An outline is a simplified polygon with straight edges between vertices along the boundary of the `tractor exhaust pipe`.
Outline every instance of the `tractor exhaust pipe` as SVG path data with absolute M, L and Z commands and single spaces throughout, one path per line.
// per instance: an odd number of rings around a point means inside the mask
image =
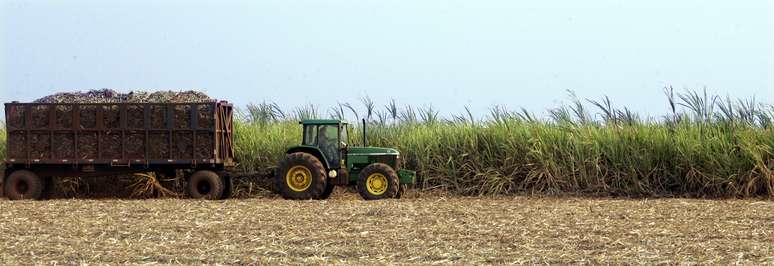
M 366 119 L 362 119 L 363 129 L 363 146 L 366 147 L 368 146 L 367 141 L 367 132 L 366 128 L 367 126 Z

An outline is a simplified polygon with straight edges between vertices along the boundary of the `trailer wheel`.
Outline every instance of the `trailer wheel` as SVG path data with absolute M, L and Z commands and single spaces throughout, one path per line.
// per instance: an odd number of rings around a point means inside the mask
M 223 200 L 231 198 L 233 195 L 234 188 L 233 181 L 233 177 L 229 176 L 224 176 L 223 181 L 224 179 L 224 190 L 220 199 L 224 199 Z
M 376 163 L 369 165 L 362 170 L 357 181 L 357 189 L 362 198 L 366 200 L 377 200 L 390 198 L 394 198 L 397 196 L 399 188 L 399 178 L 393 168 L 388 165 L 381 163 Z
M 5 195 L 11 200 L 24 200 L 26 199 L 37 200 L 41 199 L 44 188 L 44 181 L 39 176 L 32 172 L 27 170 L 17 170 L 7 177 L 5 185 Z
M 321 161 L 311 154 L 300 152 L 287 155 L 280 163 L 275 176 L 275 183 L 282 196 L 287 199 L 299 200 L 318 199 L 322 196 L 327 185 L 327 175 Z
M 225 185 L 223 179 L 214 172 L 207 170 L 201 170 L 194 173 L 188 180 L 187 189 L 191 198 L 200 199 L 217 200 L 221 198 L 224 192 Z
M 41 199 L 47 200 L 52 198 L 54 194 L 55 190 L 54 177 L 48 176 L 43 178 L 42 179 L 44 183 L 43 188 L 44 186 L 44 188 L 41 195 Z

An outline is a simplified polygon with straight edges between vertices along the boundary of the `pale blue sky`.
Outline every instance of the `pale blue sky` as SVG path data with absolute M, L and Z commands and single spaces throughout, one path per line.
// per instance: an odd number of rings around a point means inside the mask
M 613 1 L 372 1 L 354 0 L 326 1 L 2 1 L 0 9 L 0 101 L 28 101 L 58 91 L 99 88 L 132 89 L 201 89 L 212 96 L 242 105 L 267 100 L 289 107 L 314 102 L 326 108 L 339 102 L 353 102 L 367 94 L 382 106 L 392 97 L 400 104 L 435 105 L 445 114 L 461 112 L 466 105 L 482 115 L 494 104 L 540 111 L 566 100 L 566 89 L 575 90 L 579 96 L 597 98 L 607 94 L 617 104 L 655 115 L 667 112 L 662 87 L 671 85 L 678 89 L 707 87 L 710 92 L 741 97 L 755 96 L 762 101 L 774 101 L 774 4 L 770 1 L 699 1 L 695 0 Z

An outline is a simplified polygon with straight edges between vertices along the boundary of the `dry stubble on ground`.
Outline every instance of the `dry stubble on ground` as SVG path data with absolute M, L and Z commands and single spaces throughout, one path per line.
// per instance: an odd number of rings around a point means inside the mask
M 774 201 L 665 199 L 645 200 L 510 197 L 490 198 L 465 198 L 430 196 L 408 199 L 365 202 L 348 195 L 325 201 L 287 201 L 275 198 L 217 201 L 176 200 L 100 200 L 0 201 L 0 264 L 76 263 L 245 264 L 292 263 L 307 264 L 336 264 L 395 263 L 418 264 L 446 263 L 459 264 L 484 263 L 665 263 L 686 262 L 715 263 L 774 263 Z

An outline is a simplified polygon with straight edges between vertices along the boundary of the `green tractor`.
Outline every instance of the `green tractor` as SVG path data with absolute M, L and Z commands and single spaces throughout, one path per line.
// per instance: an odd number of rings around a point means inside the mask
M 343 186 L 354 185 L 361 196 L 367 200 L 374 200 L 400 197 L 406 187 L 415 183 L 416 175 L 414 171 L 401 169 L 401 160 L 399 152 L 393 148 L 367 147 L 366 122 L 363 123 L 363 142 L 365 147 L 350 147 L 348 139 L 349 125 L 341 120 L 304 120 L 299 123 L 303 126 L 303 137 L 301 145 L 293 147 L 287 150 L 285 158 L 280 162 L 275 174 L 276 187 L 284 198 L 297 200 L 320 199 L 327 199 L 331 194 L 335 186 Z

